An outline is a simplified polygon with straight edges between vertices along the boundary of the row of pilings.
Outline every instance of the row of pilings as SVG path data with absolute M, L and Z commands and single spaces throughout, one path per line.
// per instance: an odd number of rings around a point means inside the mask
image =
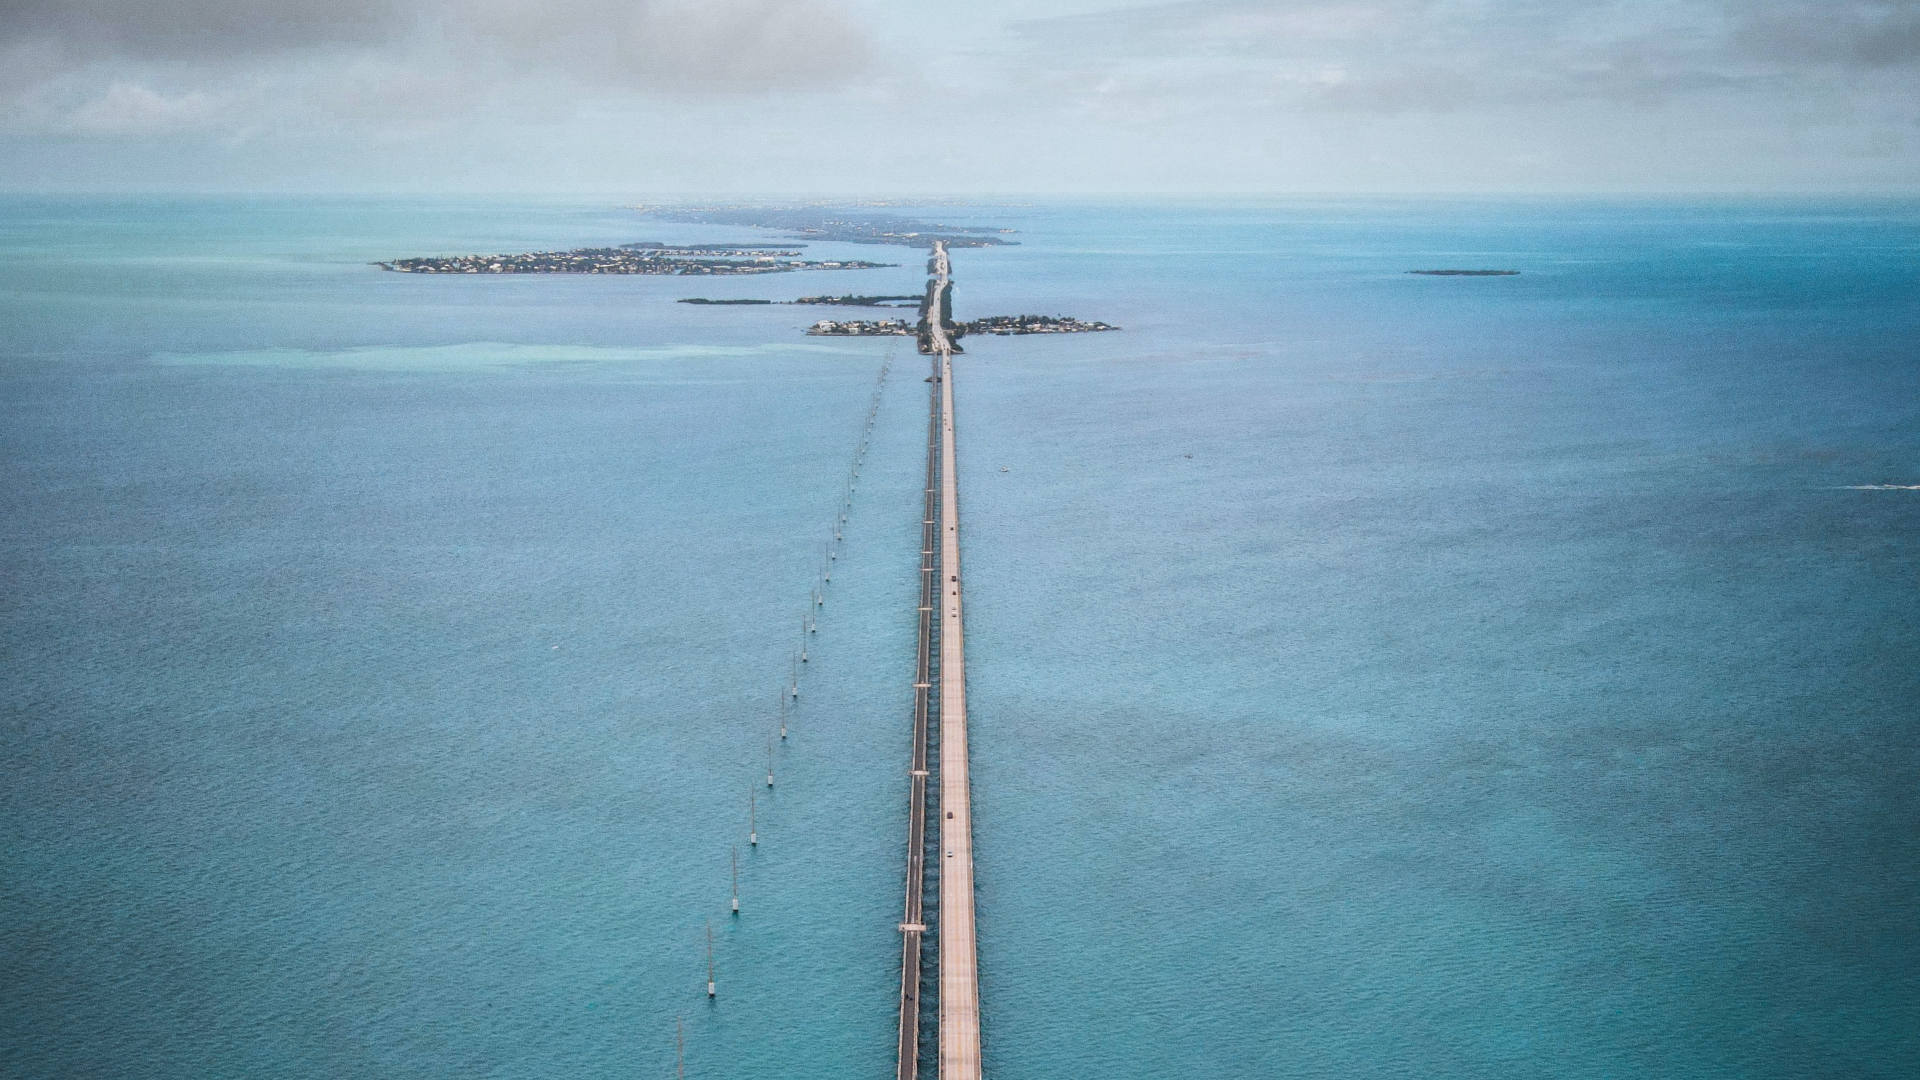
M 742 802 L 741 835 L 745 845 L 735 842 L 729 856 L 729 894 L 723 920 L 741 920 L 747 907 L 741 895 L 742 872 L 752 870 L 752 856 L 769 837 L 760 808 L 773 794 L 787 756 L 804 737 L 801 706 L 806 674 L 812 668 L 812 644 L 819 632 L 833 580 L 893 362 L 893 352 L 890 348 L 874 381 L 858 439 L 837 492 L 830 524 L 818 546 L 818 560 L 796 625 L 797 631 L 784 674 L 777 687 L 777 708 L 759 722 L 765 725 L 764 774 L 756 761 Z M 705 997 L 710 1006 L 718 1007 L 724 967 L 714 934 L 714 919 L 708 918 L 704 942 Z M 685 1019 L 676 1018 L 676 1050 L 684 1076 Z

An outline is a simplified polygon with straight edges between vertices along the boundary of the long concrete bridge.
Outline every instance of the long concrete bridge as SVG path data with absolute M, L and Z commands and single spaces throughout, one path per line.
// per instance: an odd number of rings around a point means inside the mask
M 934 405 L 929 433 L 927 494 L 922 533 L 920 649 L 916 681 L 914 762 L 909 832 L 909 855 L 901 996 L 899 1080 L 916 1080 L 919 1034 L 920 937 L 926 926 L 921 912 L 926 794 L 930 638 L 938 614 L 938 876 L 940 888 L 937 912 L 939 1080 L 977 1080 L 981 1075 L 981 1048 L 968 756 L 962 597 L 952 367 L 954 344 L 948 332 L 952 267 L 944 243 L 935 243 L 929 265 L 930 278 L 921 331 L 922 349 L 933 357 Z M 939 539 L 937 570 L 933 560 L 935 535 Z

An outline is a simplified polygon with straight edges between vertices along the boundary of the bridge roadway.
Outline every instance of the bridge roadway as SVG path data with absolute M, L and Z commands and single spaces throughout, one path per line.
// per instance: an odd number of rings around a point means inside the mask
M 940 482 L 940 549 L 939 776 L 941 817 L 938 823 L 941 855 L 939 914 L 939 1080 L 978 1080 L 981 1075 L 980 1028 L 962 614 L 962 582 L 958 522 L 951 345 L 943 324 L 944 304 L 929 311 L 930 335 L 939 367 L 941 455 Z M 944 243 L 934 244 L 935 271 L 941 301 L 950 287 L 950 263 Z
M 917 645 L 910 780 L 910 803 L 904 914 L 901 928 L 903 940 L 897 1080 L 917 1080 L 921 1022 L 921 964 L 925 927 L 924 886 L 928 761 L 928 726 L 930 707 L 932 626 L 938 590 L 935 535 L 937 524 L 937 479 L 939 459 L 939 396 L 936 387 L 930 387 L 922 523 Z

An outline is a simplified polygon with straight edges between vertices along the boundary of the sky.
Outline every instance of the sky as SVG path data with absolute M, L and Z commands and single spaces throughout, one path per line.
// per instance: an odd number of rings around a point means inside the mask
M 924 0 L 0 0 L 0 190 L 101 191 L 907 195 L 1920 191 L 1920 0 L 1178 0 L 929 3 Z

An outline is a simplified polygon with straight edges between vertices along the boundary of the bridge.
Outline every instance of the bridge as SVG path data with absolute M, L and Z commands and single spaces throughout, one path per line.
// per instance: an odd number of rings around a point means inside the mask
M 929 264 L 930 278 L 920 326 L 921 350 L 932 357 L 926 489 L 922 524 L 919 641 L 915 686 L 913 762 L 911 767 L 909 832 L 901 990 L 898 1080 L 917 1079 L 921 1009 L 918 999 L 924 918 L 924 870 L 930 695 L 935 686 L 930 670 L 937 625 L 938 810 L 938 1044 L 939 1080 L 979 1080 L 982 1070 L 967 738 L 963 624 L 952 379 L 951 264 L 944 242 L 935 242 Z

